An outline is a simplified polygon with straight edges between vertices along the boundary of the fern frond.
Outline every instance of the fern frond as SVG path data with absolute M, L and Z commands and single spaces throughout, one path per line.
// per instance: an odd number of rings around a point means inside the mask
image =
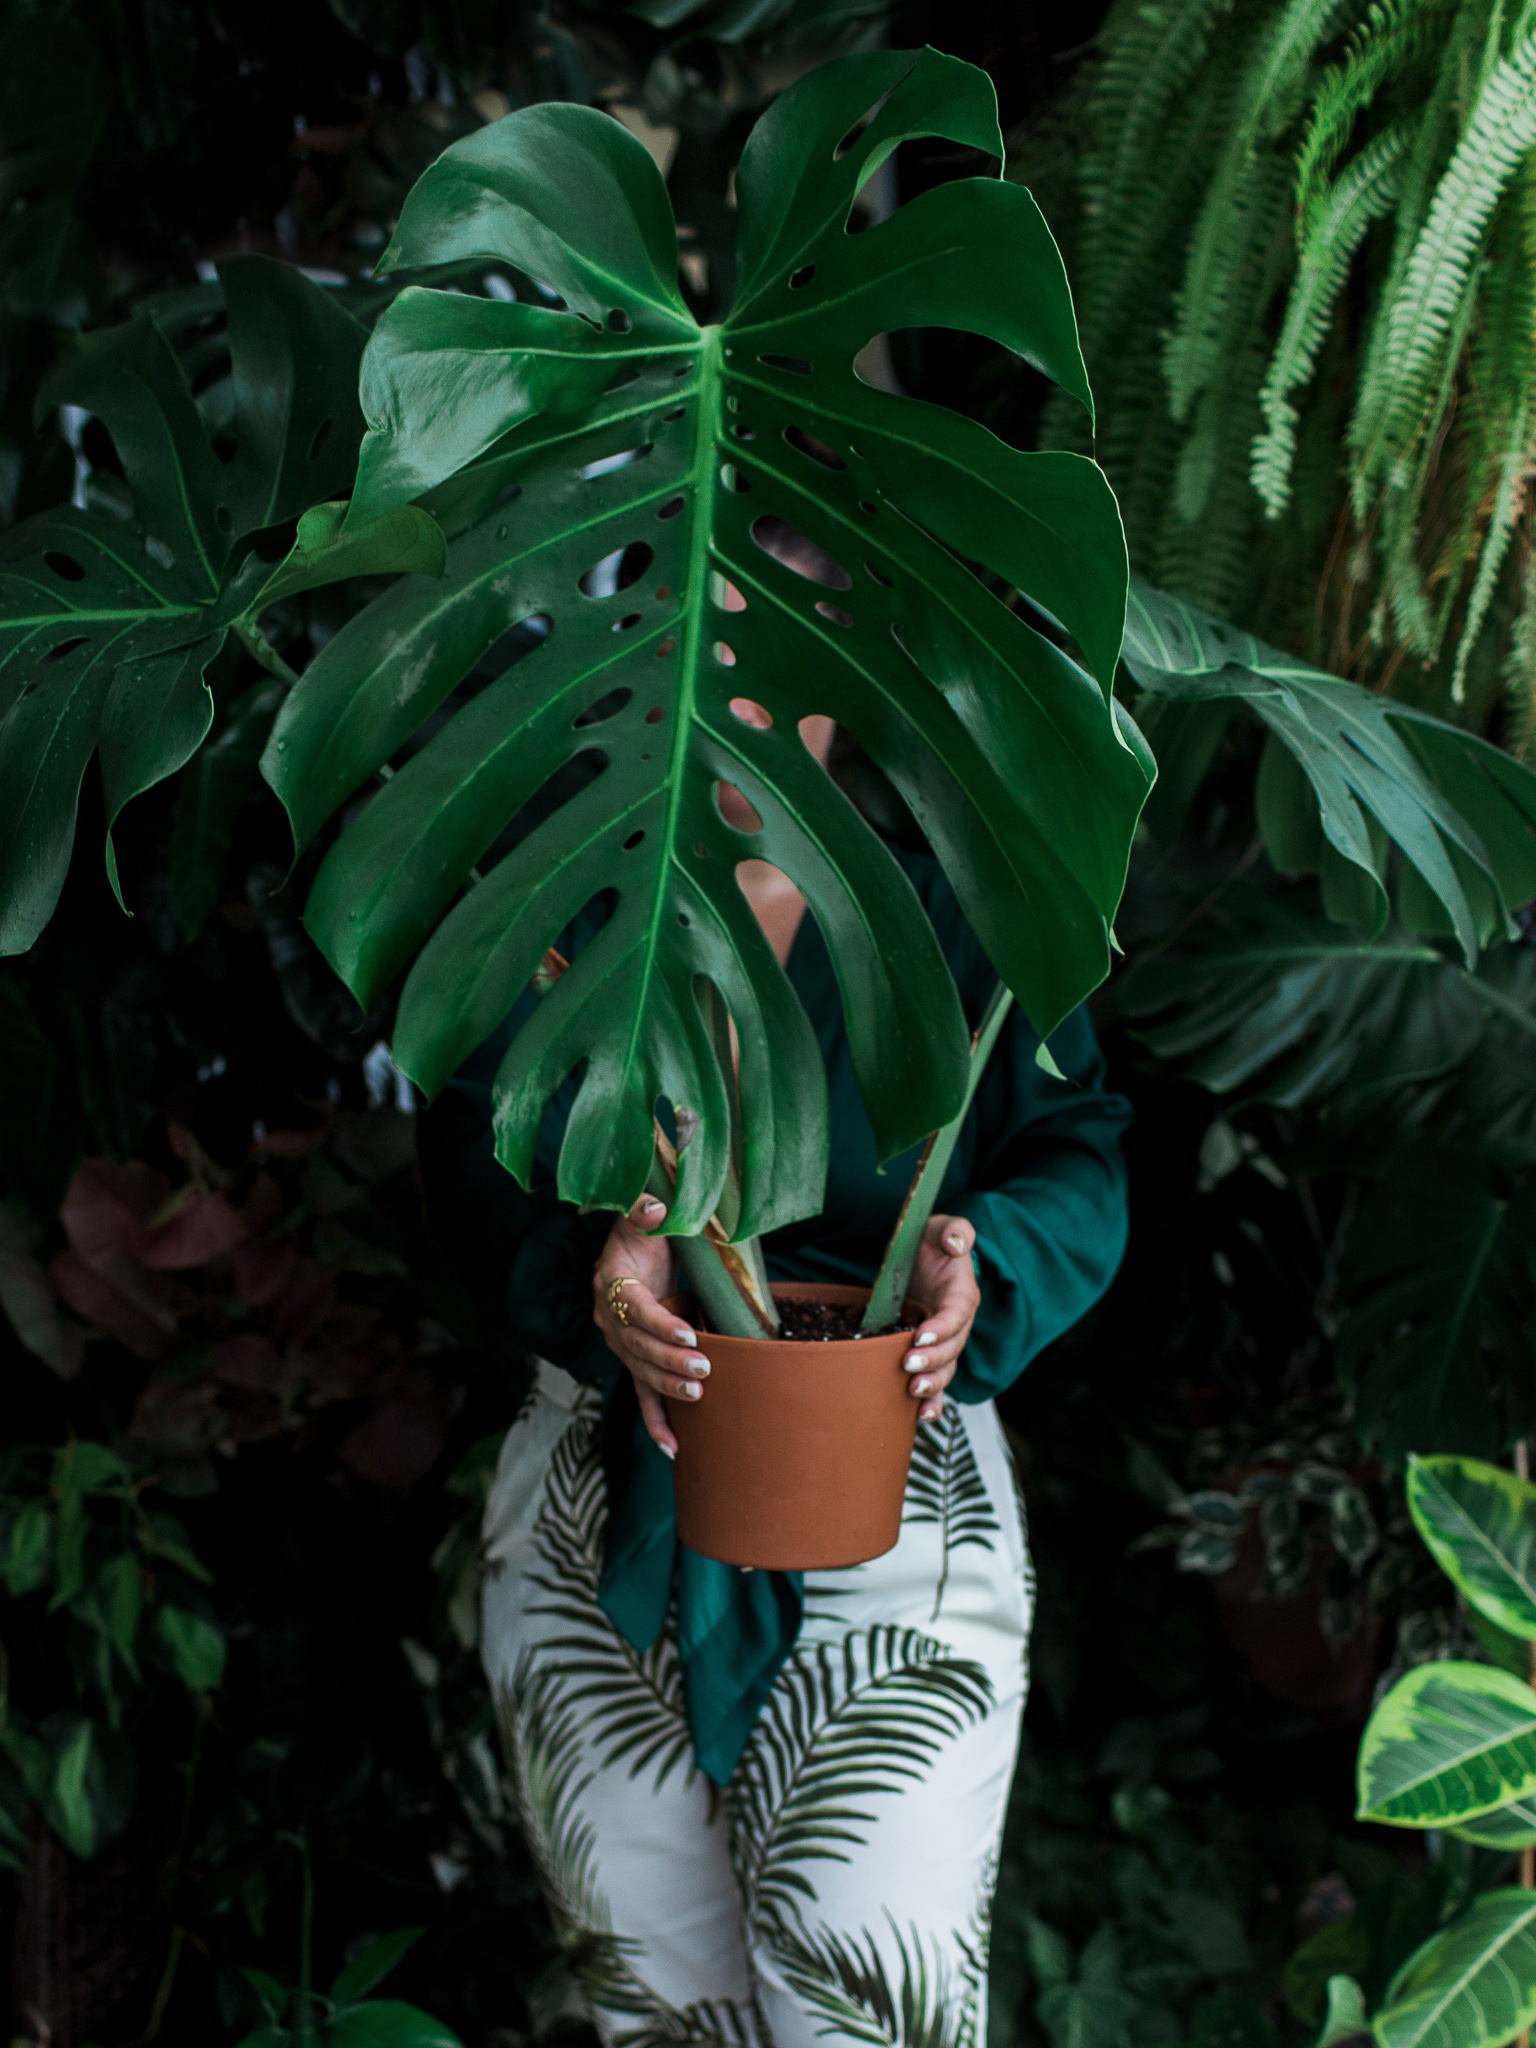
M 1526 154 L 1536 143 L 1536 37 L 1529 37 L 1495 65 L 1440 182 L 1397 291 L 1378 317 L 1385 327 L 1384 398 L 1360 466 L 1367 477 L 1400 467 L 1429 429 L 1432 393 L 1447 359 L 1495 207 Z
M 1082 118 L 1098 141 L 1082 160 L 1078 177 L 1090 237 L 1075 279 L 1079 326 L 1090 362 L 1105 319 L 1124 303 L 1127 268 L 1139 265 L 1149 245 L 1144 210 L 1149 200 L 1156 207 L 1170 112 L 1209 54 L 1213 25 L 1232 8 L 1233 0 L 1159 0 L 1149 7 L 1138 0 L 1121 0 L 1109 17 L 1100 39 L 1105 58 Z
M 1433 86 L 1419 114 L 1413 139 L 1404 161 L 1387 273 L 1376 286 L 1348 436 L 1351 494 L 1356 524 L 1366 526 L 1377 485 L 1364 456 L 1378 438 L 1378 426 L 1392 391 L 1392 353 L 1387 312 L 1400 292 L 1439 178 L 1455 145 L 1458 113 L 1467 84 L 1467 73 L 1477 54 L 1479 30 L 1486 26 L 1486 0 L 1459 8 L 1440 53 Z
M 1513 703 L 1513 751 L 1527 763 L 1536 762 L 1536 557 L 1526 537 L 1519 537 L 1519 577 L 1521 597 L 1502 671 L 1502 682 Z
M 1349 141 L 1358 117 L 1372 104 L 1383 85 L 1423 55 L 1444 27 L 1444 0 L 1373 0 L 1365 20 L 1351 35 L 1348 53 L 1341 63 L 1327 68 L 1314 96 L 1312 113 L 1297 156 L 1295 204 L 1300 221 L 1330 202 L 1329 184 L 1335 164 Z
M 1316 48 L 1331 34 L 1348 0 L 1287 0 L 1280 14 L 1258 35 L 1235 95 L 1230 130 L 1191 240 L 1175 329 L 1169 339 L 1165 364 L 1173 416 L 1181 420 L 1218 371 L 1233 329 L 1246 323 L 1239 299 L 1240 279 L 1250 266 L 1260 145 L 1282 131 L 1301 104 L 1305 80 Z
M 1251 479 L 1271 519 L 1276 519 L 1289 501 L 1298 414 L 1287 393 L 1306 382 L 1331 321 L 1356 250 L 1371 223 L 1386 212 L 1398 192 L 1402 160 L 1410 135 L 1401 122 L 1380 135 L 1347 166 L 1338 181 L 1308 216 L 1283 325 L 1260 395 L 1267 430 L 1253 442 Z
M 1500 468 L 1496 493 L 1479 552 L 1477 570 L 1455 656 L 1452 685 L 1453 702 L 1464 703 L 1467 662 L 1481 630 L 1517 524 L 1522 513 L 1531 474 L 1532 454 L 1530 424 L 1524 405 L 1517 410 Z

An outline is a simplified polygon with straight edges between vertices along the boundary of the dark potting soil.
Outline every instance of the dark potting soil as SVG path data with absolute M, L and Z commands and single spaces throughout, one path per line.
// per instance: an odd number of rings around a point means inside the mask
M 790 1301 L 780 1300 L 778 1304 L 781 1320 L 779 1340 L 797 1342 L 830 1342 L 857 1339 L 863 1336 L 883 1336 L 902 1329 L 915 1329 L 918 1325 L 909 1319 L 889 1323 L 878 1331 L 864 1332 L 860 1329 L 862 1306 L 855 1304 L 831 1304 L 800 1300 Z

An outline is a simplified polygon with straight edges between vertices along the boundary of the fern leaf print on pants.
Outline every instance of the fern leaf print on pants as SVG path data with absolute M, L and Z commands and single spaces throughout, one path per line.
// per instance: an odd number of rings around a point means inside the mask
M 806 1574 L 802 1635 L 769 1696 L 730 1785 L 721 1794 L 693 1766 L 672 1627 L 641 1657 L 618 1637 L 596 1603 L 606 1512 L 596 1395 L 544 1364 L 533 1396 L 509 1434 L 487 1512 L 484 1643 L 513 1791 L 569 1965 L 603 2040 L 619 2048 L 686 2042 L 729 2048 L 808 2048 L 832 2038 L 892 2048 L 982 2048 L 988 1937 L 997 1852 L 1024 1699 L 1033 1586 L 1010 1457 L 993 1407 L 948 1405 L 941 1422 L 920 1432 L 900 1541 L 888 1556 L 849 1570 Z M 953 1926 L 934 1916 L 934 1900 L 964 1902 Z

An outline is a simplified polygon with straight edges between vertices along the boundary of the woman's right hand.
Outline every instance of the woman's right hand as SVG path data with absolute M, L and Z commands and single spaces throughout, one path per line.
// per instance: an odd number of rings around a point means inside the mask
M 710 1366 L 697 1350 L 695 1332 L 684 1322 L 661 1307 L 659 1298 L 673 1290 L 674 1260 L 668 1241 L 650 1236 L 666 1218 L 666 1205 L 648 1194 L 615 1222 L 593 1271 L 594 1321 L 610 1349 L 633 1376 L 643 1421 L 651 1438 L 669 1459 L 678 1450 L 662 1398 L 700 1399 Z M 628 1321 L 619 1318 L 610 1302 L 610 1290 L 619 1279 L 628 1283 L 616 1292 Z

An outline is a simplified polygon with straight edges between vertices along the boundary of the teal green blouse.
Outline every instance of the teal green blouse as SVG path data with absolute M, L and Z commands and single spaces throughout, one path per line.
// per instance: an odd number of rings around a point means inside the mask
M 555 1165 L 576 1085 L 569 1081 L 550 1105 L 540 1131 L 536 1186 L 528 1193 L 493 1158 L 492 1082 L 508 1043 L 534 999 L 527 996 L 422 1117 L 419 1152 L 438 1232 L 492 1318 L 518 1344 L 604 1391 L 603 1451 L 610 1511 L 599 1598 L 614 1627 L 640 1652 L 655 1643 L 673 1599 L 685 1699 L 697 1762 L 714 1783 L 725 1784 L 801 1625 L 800 1575 L 741 1571 L 692 1554 L 677 1541 L 670 1465 L 643 1431 L 631 1381 L 592 1324 L 591 1271 L 613 1219 L 580 1213 L 555 1197 Z M 942 1185 L 937 1210 L 966 1216 L 975 1224 L 982 1302 L 950 1394 L 964 1403 L 984 1402 L 1008 1387 L 1033 1356 L 1078 1320 L 1106 1289 L 1123 1253 L 1126 1227 L 1125 1172 L 1120 1143 L 1130 1106 L 1104 1086 L 1104 1065 L 1085 1014 L 1077 1011 L 1051 1037 L 1061 1081 L 1036 1066 L 1037 1037 L 1015 1009 L 983 1077 Z M 917 1160 L 916 1149 L 881 1167 L 853 1070 L 832 963 L 813 917 L 804 918 L 787 969 L 820 1041 L 829 1083 L 831 1146 L 825 1207 L 820 1215 L 769 1235 L 763 1245 L 772 1278 L 871 1281 Z M 900 857 L 931 918 L 973 1026 L 997 978 L 935 861 Z

